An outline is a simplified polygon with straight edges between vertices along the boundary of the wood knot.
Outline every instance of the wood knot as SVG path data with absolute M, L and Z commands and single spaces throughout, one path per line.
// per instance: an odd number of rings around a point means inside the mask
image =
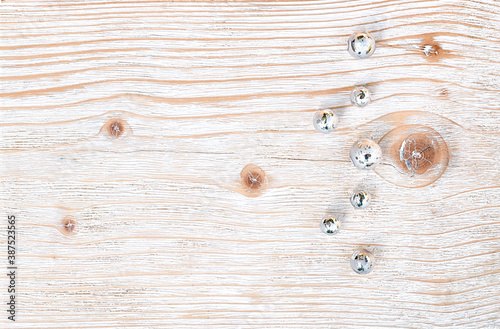
M 434 141 L 430 137 L 423 133 L 415 133 L 407 136 L 402 139 L 399 154 L 400 162 L 399 160 L 400 169 L 410 175 L 423 175 L 433 164 L 436 160 L 438 151 Z
M 431 35 L 426 35 L 423 39 L 422 44 L 420 48 L 423 54 L 423 57 L 430 62 L 438 62 L 439 60 L 440 59 L 445 57 L 445 53 L 444 51 L 439 44 L 435 41 L 433 36 Z
M 76 234 L 77 225 L 77 221 L 72 218 L 73 217 L 67 216 L 61 221 L 62 226 L 58 228 L 61 233 L 68 236 Z
M 447 88 L 443 88 L 439 90 L 439 96 L 446 98 L 448 98 L 450 94 L 450 92 Z
M 402 125 L 383 136 L 379 143 L 384 153 L 384 159 L 389 166 L 381 166 L 375 170 L 379 175 L 389 181 L 401 186 L 414 187 L 420 187 L 428 185 L 432 183 L 441 177 L 448 165 L 449 159 L 449 154 L 447 145 L 442 136 L 430 127 L 418 125 Z
M 107 135 L 113 138 L 118 138 L 120 137 L 129 130 L 128 124 L 125 120 L 118 118 L 114 118 L 108 120 L 101 129 L 101 132 L 103 132 Z
M 252 197 L 258 196 L 263 189 L 267 184 L 267 180 L 265 172 L 261 168 L 257 166 L 252 164 L 247 164 L 242 170 L 240 174 L 240 179 L 241 185 L 245 191 L 245 195 Z

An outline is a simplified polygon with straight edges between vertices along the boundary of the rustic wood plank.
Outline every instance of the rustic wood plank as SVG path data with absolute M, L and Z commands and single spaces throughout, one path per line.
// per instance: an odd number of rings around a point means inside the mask
M 0 3 L 1 197 L 5 222 L 10 214 L 16 215 L 18 240 L 17 319 L 15 325 L 2 316 L 2 327 L 29 328 L 434 328 L 500 328 L 500 163 L 499 61 L 500 5 L 494 0 L 455 1 L 278 1 L 274 2 L 110 1 L 6 1 Z M 348 151 L 355 139 L 369 137 L 379 140 L 391 130 L 405 124 L 418 124 L 434 128 L 448 144 L 450 159 L 446 172 L 434 183 L 420 188 L 397 186 L 373 172 L 360 172 L 349 162 Z M 351 58 L 344 47 L 348 36 L 356 30 L 369 30 L 377 41 L 377 50 L 371 58 L 362 61 Z M 339 129 L 327 136 L 315 132 L 311 123 L 314 110 L 332 107 L 339 115 Z M 373 274 L 358 277 L 350 268 L 348 258 L 360 246 L 371 251 L 378 261 Z M 248 163 L 260 167 L 267 177 L 261 190 L 250 193 L 239 175 Z M 362 211 L 354 211 L 349 203 L 350 190 L 361 184 L 373 193 L 373 205 Z M 366 84 L 372 92 L 372 103 L 362 110 L 349 104 L 349 91 L 357 84 Z M 343 230 L 333 237 L 322 235 L 317 224 L 327 212 L 340 215 Z M 9 298 L 2 284 L 2 303 Z

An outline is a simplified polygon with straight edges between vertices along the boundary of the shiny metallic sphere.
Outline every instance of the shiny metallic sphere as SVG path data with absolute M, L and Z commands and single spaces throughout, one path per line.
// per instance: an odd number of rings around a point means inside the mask
M 375 260 L 372 254 L 366 250 L 362 249 L 353 253 L 350 259 L 350 263 L 352 268 L 356 273 L 364 275 L 370 273 L 373 269 L 375 265 Z
M 363 107 L 369 104 L 371 100 L 371 96 L 370 92 L 366 87 L 362 86 L 357 86 L 351 91 L 350 96 L 351 103 L 359 107 Z
M 313 120 L 313 124 L 316 130 L 322 133 L 329 133 L 333 131 L 337 126 L 338 122 L 338 119 L 335 113 L 331 110 L 325 109 L 327 110 L 318 110 L 314 115 Z
M 348 52 L 354 57 L 360 59 L 368 58 L 374 53 L 376 48 L 375 41 L 369 33 L 365 32 L 355 32 L 349 37 L 348 42 Z
M 382 151 L 379 145 L 374 141 L 370 139 L 364 139 L 354 143 L 350 150 L 350 158 L 353 164 L 358 168 L 364 170 L 368 170 L 372 169 L 377 164 L 381 162 L 382 158 Z
M 350 201 L 353 207 L 357 209 L 361 209 L 365 208 L 370 204 L 371 200 L 371 195 L 368 193 L 364 191 L 358 190 L 356 190 L 351 194 Z
M 329 235 L 333 235 L 339 232 L 340 228 L 340 221 L 336 218 L 331 216 L 327 216 L 322 219 L 322 220 L 320 224 L 321 231 L 326 234 Z

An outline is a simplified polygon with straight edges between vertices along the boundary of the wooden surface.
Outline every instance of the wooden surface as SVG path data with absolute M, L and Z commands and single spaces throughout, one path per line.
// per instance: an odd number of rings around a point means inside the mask
M 2 277 L 2 328 L 479 328 L 500 328 L 500 153 L 499 2 L 491 0 L 452 1 L 287 1 L 271 2 L 107 1 L 27 2 L 9 0 L 0 3 L 1 119 L 1 180 L 2 225 L 7 224 L 7 215 L 16 215 L 18 243 L 18 311 L 15 325 L 5 318 L 6 278 Z M 435 183 L 419 188 L 397 186 L 373 172 L 358 171 L 348 160 L 349 147 L 359 138 L 379 139 L 393 129 L 405 124 L 419 124 L 433 128 L 446 140 L 450 155 L 449 167 Z M 346 38 L 357 29 L 371 31 L 379 46 L 372 58 L 355 61 L 346 51 Z M 376 269 L 369 276 L 358 276 L 350 269 L 349 256 L 360 247 L 370 250 L 377 259 Z M 313 112 L 328 107 L 339 114 L 339 129 L 330 135 L 317 134 L 312 127 Z M 260 190 L 248 191 L 239 177 L 243 168 L 250 164 L 260 167 L 265 177 Z M 350 191 L 361 184 L 374 194 L 371 208 L 355 212 L 349 203 Z M 365 109 L 351 107 L 348 94 L 356 84 L 366 84 L 372 92 L 372 103 Z M 340 216 L 343 230 L 333 237 L 320 233 L 318 222 L 328 212 Z M 6 243 L 6 229 L 1 228 L 2 244 Z

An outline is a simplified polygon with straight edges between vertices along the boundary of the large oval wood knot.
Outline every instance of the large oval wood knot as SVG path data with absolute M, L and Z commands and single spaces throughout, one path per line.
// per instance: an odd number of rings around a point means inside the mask
M 398 185 L 408 187 L 420 187 L 428 185 L 432 183 L 441 177 L 448 165 L 449 159 L 449 153 L 447 145 L 441 135 L 432 128 L 420 125 L 404 125 L 390 131 L 380 139 L 379 143 L 384 153 L 384 165 L 380 166 L 376 169 L 377 174 L 389 181 Z

